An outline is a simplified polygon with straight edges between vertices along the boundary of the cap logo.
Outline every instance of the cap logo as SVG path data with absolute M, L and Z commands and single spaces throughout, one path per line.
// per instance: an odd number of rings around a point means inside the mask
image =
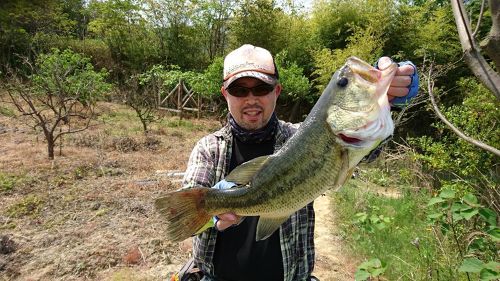
M 253 77 L 261 80 L 269 84 L 275 84 L 277 78 L 275 77 L 276 71 L 273 58 L 271 54 L 268 50 L 248 44 L 246 44 L 229 53 L 224 60 L 224 72 L 223 70 L 224 78 L 224 86 L 226 87 L 238 78 L 245 77 Z
M 230 75 L 228 74 L 233 74 L 237 72 L 241 72 L 238 70 L 253 70 L 257 71 L 261 70 L 264 72 L 269 73 L 273 73 L 274 71 L 267 68 L 269 67 L 250 62 L 246 62 L 246 63 L 237 64 L 237 65 L 228 66 L 228 68 L 226 71 L 226 76 Z

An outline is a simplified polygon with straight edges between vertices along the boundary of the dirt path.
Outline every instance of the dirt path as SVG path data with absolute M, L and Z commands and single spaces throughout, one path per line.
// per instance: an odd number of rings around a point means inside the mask
M 314 205 L 316 215 L 315 236 L 316 259 L 314 275 L 322 281 L 333 281 L 354 280 L 355 263 L 346 255 L 346 249 L 343 249 L 342 244 L 342 239 L 336 227 L 332 211 L 331 198 L 328 194 L 324 196 L 321 196 L 315 200 Z

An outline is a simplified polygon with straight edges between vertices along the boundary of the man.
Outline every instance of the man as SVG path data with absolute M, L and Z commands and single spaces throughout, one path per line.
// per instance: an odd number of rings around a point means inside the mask
M 201 139 L 193 149 L 184 178 L 184 188 L 199 186 L 218 188 L 229 188 L 235 185 L 223 180 L 234 168 L 243 163 L 257 157 L 271 154 L 282 146 L 293 134 L 299 126 L 278 120 L 274 111 L 277 100 L 282 90 L 279 80 L 279 75 L 272 56 L 267 50 L 250 45 L 244 45 L 227 55 L 224 61 L 223 83 L 221 91 L 226 100 L 229 110 L 228 124 L 220 130 Z M 255 233 L 258 217 L 241 218 L 231 213 L 220 214 L 214 218 L 214 225 L 193 239 L 193 249 L 195 262 L 204 274 L 203 280 L 210 281 L 310 280 L 314 265 L 314 211 L 311 203 L 294 214 L 276 231 L 268 238 L 260 241 L 255 241 Z M 419 81 L 411 76 L 415 71 L 414 65 L 402 65 L 399 69 L 389 91 L 389 101 L 407 102 L 408 97 L 416 94 L 415 84 Z M 386 68 L 391 62 L 389 58 L 382 58 L 379 62 L 379 68 Z M 413 85 L 415 90 L 409 94 L 408 85 Z

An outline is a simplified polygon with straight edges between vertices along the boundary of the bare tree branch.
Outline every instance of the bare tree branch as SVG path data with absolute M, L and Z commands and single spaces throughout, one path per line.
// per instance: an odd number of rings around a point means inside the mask
M 483 15 L 484 11 L 484 8 L 486 0 L 482 0 L 480 11 L 480 13 L 478 17 L 478 21 L 477 22 L 476 27 L 472 35 L 473 38 L 475 38 L 479 29 Z
M 434 110 L 436 114 L 441 120 L 444 123 L 456 134 L 461 138 L 466 141 L 478 147 L 494 154 L 500 157 L 500 150 L 490 146 L 478 140 L 472 138 L 466 135 L 451 123 L 446 118 L 441 112 L 438 107 L 433 94 L 434 84 L 434 80 L 430 77 L 432 77 L 432 72 L 433 68 L 432 63 L 429 70 L 428 79 L 428 93 Z
M 494 62 L 496 66 L 497 72 L 500 71 L 500 0 L 489 0 L 489 5 L 492 23 L 489 33 L 485 39 L 480 43 L 481 48 L 483 49 Z
M 451 4 L 458 32 L 459 37 L 464 54 L 465 60 L 469 67 L 477 78 L 495 95 L 497 99 L 500 99 L 500 75 L 492 69 L 488 63 L 481 54 L 478 46 L 471 33 L 470 22 L 465 12 L 464 5 L 462 0 L 451 0 Z M 491 0 L 490 3 L 499 2 L 495 0 Z
M 67 134 L 71 134 L 83 131 L 89 128 L 92 119 L 91 118 L 87 118 L 85 123 L 83 127 L 76 129 L 69 130 L 60 132 L 59 134 L 54 137 L 54 142 L 62 136 Z

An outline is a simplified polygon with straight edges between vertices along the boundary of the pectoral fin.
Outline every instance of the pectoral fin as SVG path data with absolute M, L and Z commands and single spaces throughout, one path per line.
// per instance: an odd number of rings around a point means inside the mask
M 244 163 L 235 168 L 225 179 L 226 181 L 233 182 L 239 185 L 243 185 L 249 183 L 254 175 L 256 174 L 267 161 L 270 156 L 261 156 Z
M 283 217 L 265 217 L 261 216 L 259 219 L 257 226 L 256 235 L 256 241 L 267 239 L 269 237 L 292 215 L 290 214 L 287 215 Z
M 336 178 L 334 183 L 333 188 L 334 191 L 338 191 L 344 184 L 352 175 L 356 166 L 354 166 L 351 168 L 349 168 L 350 165 L 348 155 L 348 151 L 344 149 L 341 153 L 342 164 L 339 170 L 337 178 Z

